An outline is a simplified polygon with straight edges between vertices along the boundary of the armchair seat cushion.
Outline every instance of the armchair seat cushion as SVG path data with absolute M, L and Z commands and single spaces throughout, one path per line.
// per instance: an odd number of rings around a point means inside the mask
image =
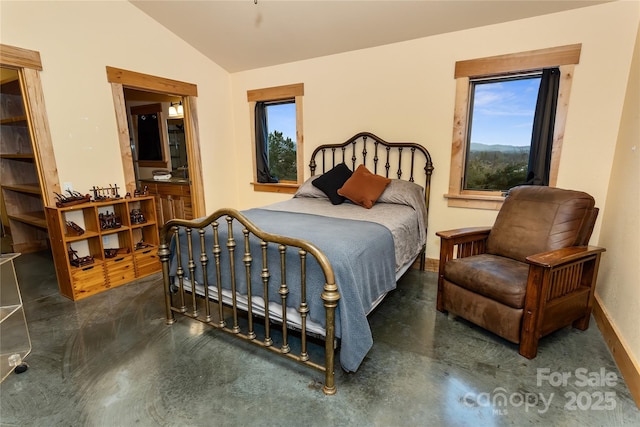
M 444 271 L 444 279 L 468 290 L 484 296 L 516 309 L 522 309 L 524 304 L 529 268 L 528 264 L 498 255 L 483 254 L 463 258 L 453 259 L 446 263 Z

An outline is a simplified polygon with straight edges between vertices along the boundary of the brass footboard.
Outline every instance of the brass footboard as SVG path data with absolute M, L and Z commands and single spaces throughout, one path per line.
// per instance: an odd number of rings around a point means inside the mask
M 340 298 L 332 267 L 324 254 L 314 245 L 303 240 L 267 233 L 261 230 L 235 209 L 221 209 L 201 221 L 173 220 L 167 222 L 161 229 L 161 240 L 158 253 L 162 266 L 166 314 L 166 324 L 175 323 L 175 311 L 182 314 L 306 365 L 325 372 L 324 394 L 335 395 L 334 373 L 335 309 Z M 325 310 L 325 350 L 324 365 L 311 361 L 307 349 L 307 317 L 308 311 L 306 265 L 308 253 L 316 259 L 324 275 L 324 287 L 321 296 Z M 301 350 L 299 354 L 293 354 L 288 343 L 288 330 L 291 326 L 287 318 L 287 297 L 292 286 L 300 286 L 300 303 L 296 310 L 300 313 Z M 282 343 L 278 349 L 274 344 L 271 334 L 272 321 L 270 317 L 268 304 L 272 272 L 281 278 L 278 291 L 281 303 Z M 255 278 L 261 284 L 264 307 L 264 316 L 256 317 L 254 311 L 251 270 L 254 261 L 250 248 L 251 239 L 259 239 L 261 251 L 261 271 L 259 279 Z M 301 276 L 299 284 L 286 283 L 286 252 L 291 249 L 298 250 Z M 246 311 L 239 307 L 236 280 L 242 273 L 246 278 L 247 293 L 242 295 L 246 300 L 247 325 L 242 328 L 238 319 L 238 311 Z M 267 246 L 277 244 L 280 260 L 279 272 L 269 271 Z M 185 277 L 194 277 L 198 265 L 202 271 L 202 295 L 197 295 L 196 284 L 192 283 L 190 288 L 185 285 Z M 221 271 L 221 255 L 225 249 L 228 253 L 229 283 L 223 287 Z M 187 237 L 188 261 L 185 266 L 178 241 L 182 232 Z M 242 225 L 243 242 L 236 242 L 233 231 L 234 218 Z M 259 339 L 254 328 L 255 319 L 264 323 L 264 336 Z M 205 235 L 209 226 L 213 235 L 213 247 L 206 247 Z M 226 222 L 227 234 L 226 242 L 220 242 L 219 232 Z M 171 271 L 172 247 L 176 263 L 173 274 L 178 284 L 172 283 Z M 211 268 L 215 269 L 216 284 L 208 283 L 208 273 Z M 225 303 L 232 312 L 230 324 L 226 320 L 223 311 Z M 223 303 L 223 290 L 231 292 L 230 302 Z M 235 253 L 242 250 L 242 266 L 238 267 Z M 217 302 L 217 316 L 212 315 L 212 301 Z M 210 285 L 215 286 L 216 292 L 209 290 Z M 214 262 L 210 265 L 211 256 Z

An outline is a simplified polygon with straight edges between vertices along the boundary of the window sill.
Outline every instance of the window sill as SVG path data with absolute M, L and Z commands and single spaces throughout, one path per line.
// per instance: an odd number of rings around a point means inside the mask
M 448 207 L 456 207 L 480 209 L 493 210 L 499 210 L 504 202 L 505 197 L 501 196 L 489 196 L 473 194 L 444 194 L 444 197 L 448 199 Z
M 253 188 L 254 186 L 254 191 L 265 192 L 269 192 L 290 194 L 294 194 L 299 188 L 300 184 L 296 183 L 262 183 L 252 182 Z

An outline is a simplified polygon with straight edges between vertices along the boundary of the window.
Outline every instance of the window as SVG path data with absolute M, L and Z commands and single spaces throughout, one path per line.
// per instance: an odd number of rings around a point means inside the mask
M 449 206 L 491 209 L 499 209 L 504 199 L 504 191 L 518 184 L 555 185 L 556 181 L 574 65 L 579 62 L 580 44 L 466 61 L 456 62 L 456 92 L 449 191 L 446 195 Z
M 302 162 L 303 156 L 302 119 L 302 106 L 303 84 L 297 84 L 247 91 L 251 118 L 254 178 L 253 183 L 255 191 L 267 191 L 293 193 L 302 181 L 304 169 Z
M 260 114 L 264 115 L 266 127 L 266 159 L 267 171 L 261 179 L 259 170 L 257 170 L 259 182 L 297 182 L 296 147 L 296 110 L 295 99 L 275 102 L 256 102 L 256 121 Z M 263 140 L 256 143 L 265 144 Z
M 541 73 L 537 73 L 529 75 L 470 80 L 470 104 L 468 132 L 463 181 L 463 190 L 494 191 L 505 191 L 512 187 L 526 182 L 530 155 L 532 131 Z

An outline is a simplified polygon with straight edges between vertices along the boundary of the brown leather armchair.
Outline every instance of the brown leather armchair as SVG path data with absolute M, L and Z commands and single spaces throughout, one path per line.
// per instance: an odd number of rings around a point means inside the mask
M 583 192 L 536 186 L 520 186 L 511 190 L 498 214 L 493 227 L 479 227 L 437 232 L 441 240 L 437 302 L 437 309 L 442 312 L 450 312 L 482 327 L 514 343 L 519 344 L 519 353 L 530 360 L 537 355 L 538 342 L 541 337 L 570 324 L 581 330 L 588 329 L 601 252 L 603 248 L 587 246 L 598 212 L 593 197 Z

